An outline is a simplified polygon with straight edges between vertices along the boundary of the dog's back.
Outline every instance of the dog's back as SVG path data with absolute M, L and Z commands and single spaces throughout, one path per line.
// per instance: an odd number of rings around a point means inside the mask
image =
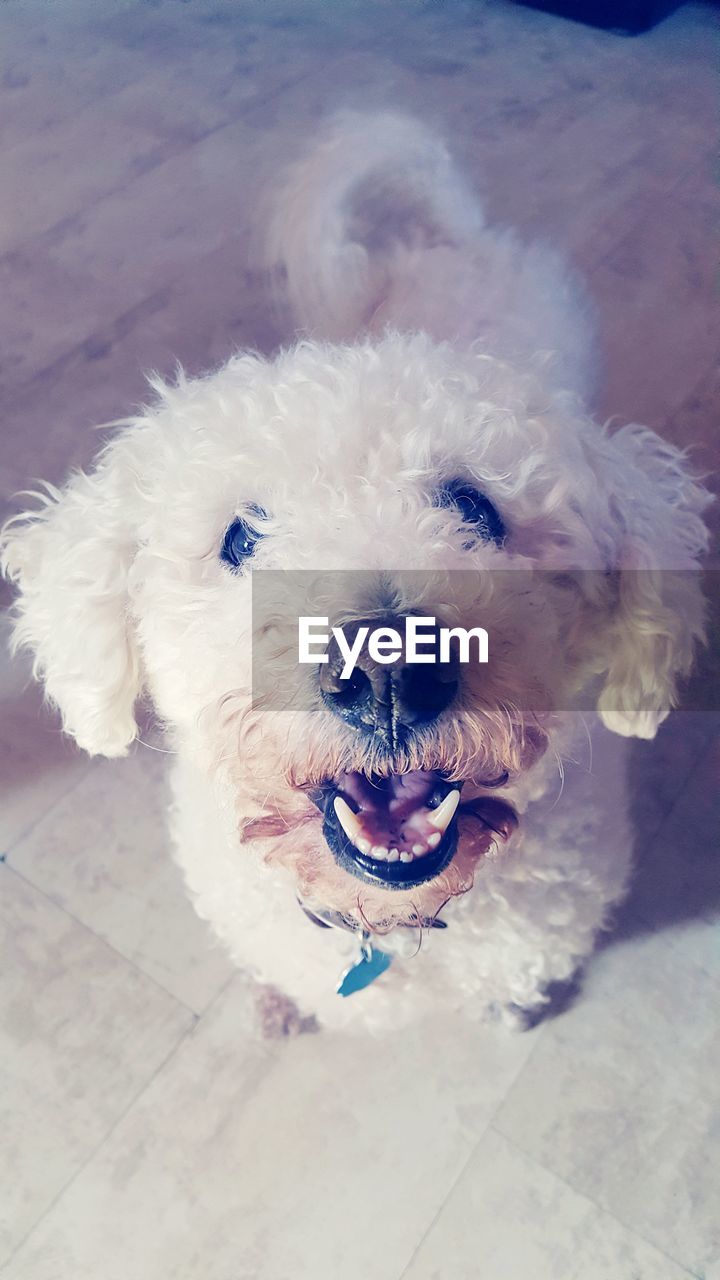
M 333 117 L 305 156 L 290 166 L 272 198 L 264 256 L 286 307 L 289 303 L 295 323 L 314 337 L 347 341 L 364 332 L 424 330 L 437 339 L 479 343 L 490 353 L 522 361 L 551 353 L 554 382 L 588 397 L 592 380 L 593 326 L 582 289 L 558 254 L 543 244 L 522 245 L 513 231 L 487 226 L 479 200 L 457 170 L 443 141 L 415 119 L 391 111 L 371 114 L 343 112 Z

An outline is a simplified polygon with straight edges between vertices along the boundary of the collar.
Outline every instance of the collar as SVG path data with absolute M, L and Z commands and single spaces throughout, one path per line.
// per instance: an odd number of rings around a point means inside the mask
M 317 926 L 324 929 L 338 928 L 350 933 L 357 939 L 358 952 L 352 964 L 342 972 L 335 988 L 337 994 L 345 998 L 365 988 L 378 978 L 390 967 L 393 957 L 373 943 L 371 933 L 343 914 L 330 909 L 316 906 L 310 907 L 298 897 L 297 901 L 307 918 Z M 422 927 L 447 928 L 446 922 L 434 918 L 422 922 Z M 419 927 L 412 924 L 406 924 L 401 927 Z
M 298 895 L 297 900 L 301 909 L 311 922 L 324 929 L 337 928 L 361 936 L 371 936 L 368 931 L 363 929 L 355 920 L 329 908 L 315 905 L 311 907 Z M 393 927 L 410 928 L 432 928 L 443 929 L 447 928 L 447 923 L 437 917 L 432 917 L 421 921 L 400 923 Z

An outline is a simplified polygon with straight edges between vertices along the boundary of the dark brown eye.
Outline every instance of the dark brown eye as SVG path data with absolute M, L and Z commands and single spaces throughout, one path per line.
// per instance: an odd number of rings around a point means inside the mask
M 257 544 L 264 535 L 255 525 L 247 520 L 237 517 L 229 526 L 224 535 L 220 551 L 220 559 L 234 568 L 238 568 L 251 557 Z M 252 510 L 254 518 L 258 520 L 266 519 L 266 512 L 261 508 L 253 505 Z
M 506 529 L 501 516 L 493 504 L 482 492 L 466 481 L 458 479 L 450 481 L 439 490 L 435 504 L 443 508 L 455 507 L 459 512 L 462 522 L 473 527 L 478 537 L 487 542 L 492 542 L 499 547 L 506 539 Z

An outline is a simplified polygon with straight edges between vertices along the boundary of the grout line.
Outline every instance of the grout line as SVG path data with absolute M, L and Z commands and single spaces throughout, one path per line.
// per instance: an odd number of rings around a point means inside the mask
M 75 1181 L 96 1156 L 117 1127 L 160 1073 L 169 1063 L 182 1045 L 196 1028 L 191 1024 L 179 1037 L 148 1079 L 143 1082 L 126 1106 L 115 1119 L 102 1137 L 59 1189 L 45 1207 L 37 1220 L 17 1243 L 0 1267 L 0 1274 L 4 1273 L 14 1258 Z
M 38 368 L 26 379 L 7 389 L 5 396 L 5 405 L 11 410 L 24 407 L 28 396 L 36 392 L 43 381 L 55 379 L 84 351 L 93 340 L 106 337 L 113 341 L 126 336 L 137 328 L 132 322 L 135 316 L 144 321 L 150 320 L 167 305 L 172 288 L 182 279 L 182 275 L 169 277 L 165 283 L 139 298 L 97 327 L 69 348 L 55 356 L 50 362 Z M 146 377 L 146 366 L 133 361 L 133 365 Z M 99 430 L 114 426 L 112 422 L 97 423 Z M 15 496 L 12 492 L 6 496 L 6 501 L 12 501 Z M 120 328 L 121 334 L 115 333 Z
M 202 1021 L 223 995 L 241 971 L 239 970 L 230 976 L 212 999 L 201 1018 L 195 1015 L 193 1022 L 181 1033 L 175 1043 L 148 1078 L 139 1087 L 128 1103 L 116 1117 L 102 1137 L 58 1190 L 33 1224 L 0 1265 L 0 1275 L 4 1274 L 12 1261 L 75 1182 L 95 1159 L 98 1154 L 127 1116 L 183 1047 L 196 1033 Z
M 494 1128 L 494 1123 L 502 1108 L 510 1092 L 518 1083 L 536 1054 L 549 1024 L 547 1023 L 538 1028 L 536 1040 L 528 1055 L 510 1082 L 503 1096 L 497 1101 L 480 1133 L 472 1144 L 469 1152 L 460 1169 L 414 1248 L 406 1264 L 398 1275 L 397 1280 L 404 1280 L 408 1272 L 429 1234 L 433 1230 L 445 1207 L 464 1175 L 478 1148 L 489 1131 Z M 530 1034 L 511 1031 L 507 1034 Z M 502 1030 L 501 1023 L 497 1028 Z
M 701 753 L 706 747 L 710 738 L 716 735 L 720 726 L 720 717 L 717 723 L 709 728 L 697 753 L 683 774 L 674 792 L 673 799 L 667 811 L 645 829 L 647 839 L 657 835 L 660 830 L 670 819 L 686 794 L 686 786 L 696 766 L 697 761 Z M 686 714 L 693 715 L 698 713 L 692 710 L 683 712 L 682 707 L 675 714 Z M 700 711 L 701 716 L 708 715 L 706 711 Z
M 212 997 L 206 1008 L 199 1012 L 170 990 L 152 974 L 110 942 L 106 937 L 99 933 L 53 897 L 45 890 L 24 874 L 7 862 L 5 866 L 7 872 L 15 877 L 34 892 L 39 894 L 47 903 L 60 912 L 74 924 L 95 940 L 105 949 L 161 992 L 182 1010 L 190 1014 L 193 1019 L 200 1020 L 215 1001 L 216 995 Z M 235 974 L 231 974 L 227 981 L 231 981 Z
M 74 210 L 66 213 L 45 229 L 0 251 L 0 263 L 48 238 L 52 238 L 65 223 L 88 212 L 162 168 L 165 163 L 193 150 L 211 137 L 242 124 L 248 116 L 262 110 L 279 96 L 307 80 L 317 79 L 317 67 L 313 66 L 294 74 L 288 65 L 288 75 L 271 89 L 238 103 L 236 110 L 229 113 L 226 118 L 200 132 L 191 139 L 180 139 L 173 148 L 171 133 L 167 137 L 157 136 L 158 149 L 166 145 L 166 149 L 158 162 L 139 174 L 122 180 Z M 152 80 L 153 67 L 149 64 L 141 74 L 110 93 L 100 93 L 101 103 L 106 105 L 143 82 Z M 330 51 L 330 57 L 338 60 L 364 50 L 362 43 L 372 36 L 358 32 L 350 42 Z M 91 114 L 97 106 L 93 100 L 80 109 L 80 114 Z M 29 140 L 44 137 L 49 130 L 43 129 L 17 145 L 26 145 Z M 307 51 L 307 40 L 300 39 L 297 46 L 297 52 Z M 79 113 L 71 113 L 59 123 L 66 124 Z M 224 52 L 222 48 L 207 48 L 211 55 Z M 259 63 L 256 69 L 261 76 L 265 63 Z M 105 44 L 112 46 L 114 42 L 108 37 Z M 398 26 L 391 28 L 397 34 Z
M 224 120 L 207 128 L 191 139 L 178 139 L 174 144 L 170 133 L 166 138 L 158 137 L 156 150 L 163 152 L 157 162 L 136 175 L 129 175 L 74 209 L 67 212 L 48 227 L 24 239 L 19 240 L 0 251 L 0 264 L 48 239 L 52 239 L 64 225 L 92 210 L 160 169 L 168 162 L 194 149 L 219 132 L 242 123 L 242 114 L 231 115 Z M 264 95 L 240 104 L 241 108 L 258 105 L 263 107 L 287 88 L 291 88 L 303 80 L 317 74 L 316 67 L 308 71 L 292 75 Z M 149 69 L 145 75 L 109 95 L 101 95 L 102 105 L 112 104 L 113 98 L 136 86 L 144 79 L 150 80 L 153 72 Z M 89 103 L 83 111 L 90 115 L 95 108 L 95 103 Z M 31 138 L 43 138 L 49 130 L 42 130 Z M 68 120 L 76 117 L 68 117 L 62 123 L 67 124 Z
M 653 824 L 646 831 L 643 846 L 646 855 L 647 845 L 672 819 L 687 795 L 687 784 L 693 775 L 699 755 L 704 751 L 711 739 L 719 734 L 720 718 L 718 723 L 710 727 L 696 755 L 682 776 L 669 809 Z M 657 924 L 640 907 L 632 907 L 633 912 L 651 934 L 657 932 Z M 628 898 L 624 901 L 631 906 L 633 882 L 636 878 L 642 858 L 642 854 L 633 860 Z M 713 975 L 706 970 L 704 966 L 688 957 L 683 957 L 711 979 Z M 699 916 L 695 915 L 688 920 L 697 920 Z M 672 932 L 665 925 L 664 932 Z M 669 945 L 674 946 L 670 940 Z
M 32 819 L 28 826 L 21 829 L 2 851 L 6 862 L 17 848 L 36 828 L 43 821 L 55 810 L 60 803 L 75 792 L 90 774 L 93 769 L 93 761 L 88 759 L 79 778 L 74 781 L 41 812 Z
M 109 330 L 152 299 L 161 296 L 183 279 L 188 263 L 179 263 L 175 272 L 170 273 L 163 285 L 148 294 L 144 294 L 129 306 L 112 316 L 105 318 L 105 323 L 56 356 L 47 364 L 41 364 L 25 377 L 5 389 L 5 402 L 12 408 L 23 402 L 36 382 L 51 375 L 81 353 L 91 338 Z M 0 269 L 6 257 L 18 251 L 40 245 L 70 218 L 77 217 L 126 191 L 149 176 L 157 174 L 165 164 L 184 155 L 190 155 L 210 138 L 228 129 L 233 129 L 243 124 L 243 117 L 238 115 L 204 131 L 190 143 L 170 151 L 156 164 L 142 174 L 117 185 L 83 206 L 76 213 L 65 216 L 44 232 L 23 242 L 15 249 L 0 253 Z M 314 75 L 314 71 L 307 71 L 290 78 L 260 99 L 254 99 L 251 105 L 264 107 L 288 89 L 292 89 Z
M 55 810 L 60 804 L 74 793 L 104 762 L 88 758 L 86 765 L 80 777 L 56 798 L 44 812 L 36 816 L 0 853 L 0 867 L 4 867 L 30 888 L 37 892 L 51 905 L 96 939 L 115 955 L 124 961 L 196 1018 L 204 1016 L 209 1004 L 200 1011 L 177 995 L 136 960 L 113 944 L 106 936 L 99 932 L 87 921 L 80 918 L 66 905 L 55 897 L 33 878 L 13 864 L 13 856 L 24 842 Z
M 695 1280 L 704 1280 L 704 1276 L 692 1269 L 650 1238 L 598 1201 L 595 1197 L 576 1187 L 554 1169 L 540 1161 L 496 1124 L 494 1116 L 487 1129 L 498 1135 L 531 1164 L 566 1187 L 572 1194 L 583 1199 L 601 1213 L 617 1222 L 620 1226 L 660 1254 Z
M 294 75 L 290 75 L 271 90 L 238 105 L 237 112 L 200 133 L 191 141 L 173 146 L 170 138 L 161 159 L 140 175 L 123 180 L 92 199 L 73 212 L 65 215 L 43 231 L 17 243 L 0 254 L 0 264 L 8 257 L 42 243 L 47 237 L 51 237 L 69 220 L 84 214 L 143 181 L 146 176 L 157 173 L 165 164 L 183 155 L 190 155 L 208 139 L 243 124 L 245 120 L 290 90 L 316 76 L 316 70 L 311 68 Z M 34 381 L 47 375 L 65 360 L 77 354 L 92 335 L 87 335 L 84 339 L 66 350 L 46 365 L 41 365 L 6 390 L 11 402 L 15 402 L 27 394 Z M 370 35 L 357 32 L 351 41 L 338 50 L 332 50 L 333 57 L 339 59 L 363 52 Z M 688 179 L 684 171 L 664 194 L 672 192 Z M 109 326 L 132 312 L 139 302 L 110 319 Z M 147 77 L 145 73 L 136 80 L 120 88 L 118 94 Z M 603 103 L 596 103 L 592 109 L 584 113 L 589 117 L 602 108 Z M 171 287 L 183 274 L 169 277 L 168 283 Z M 602 256 L 583 274 L 587 275 L 604 258 Z M 112 102 L 114 94 L 102 96 L 103 103 Z M 643 215 L 641 211 L 632 226 L 642 221 Z M 91 103 L 84 110 L 92 110 Z

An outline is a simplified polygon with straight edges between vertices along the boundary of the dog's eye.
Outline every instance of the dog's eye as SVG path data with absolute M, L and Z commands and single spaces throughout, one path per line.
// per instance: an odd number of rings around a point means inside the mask
M 447 482 L 438 493 L 436 500 L 437 506 L 457 508 L 463 522 L 474 527 L 478 537 L 487 542 L 492 542 L 499 546 L 505 541 L 506 529 L 502 518 L 490 500 L 470 483 L 458 479 Z
M 230 525 L 225 533 L 220 552 L 220 559 L 232 567 L 237 568 L 252 555 L 258 542 L 264 535 L 255 527 L 246 520 L 238 517 Z M 266 518 L 266 514 L 260 507 L 254 506 L 251 509 L 255 517 L 260 520 Z

